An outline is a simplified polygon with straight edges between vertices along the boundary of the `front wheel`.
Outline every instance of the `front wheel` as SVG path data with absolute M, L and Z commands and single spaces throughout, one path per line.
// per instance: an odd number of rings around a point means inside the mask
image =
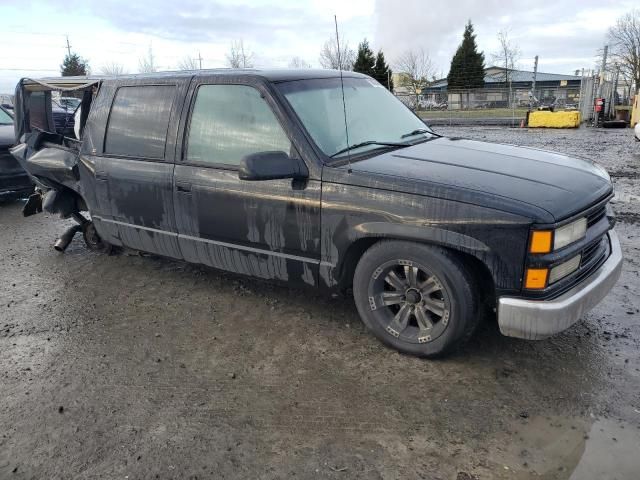
M 353 285 L 354 298 L 360 315 L 366 326 L 384 343 L 404 353 L 425 357 L 431 357 L 443 355 L 461 344 L 471 336 L 478 322 L 476 294 L 471 275 L 467 272 L 459 258 L 444 248 L 403 241 L 380 241 L 363 254 L 356 268 Z

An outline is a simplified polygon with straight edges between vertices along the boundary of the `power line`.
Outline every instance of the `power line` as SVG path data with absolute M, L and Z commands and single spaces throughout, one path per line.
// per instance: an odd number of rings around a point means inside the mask
M 56 72 L 59 70 L 55 69 L 43 69 L 23 68 L 8 68 L 0 67 L 0 71 L 22 71 L 43 72 Z

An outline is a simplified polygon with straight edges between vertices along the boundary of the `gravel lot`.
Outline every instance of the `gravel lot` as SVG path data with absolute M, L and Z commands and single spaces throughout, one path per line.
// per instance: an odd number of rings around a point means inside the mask
M 533 146 L 596 159 L 610 171 L 617 188 L 618 229 L 626 257 L 622 278 L 606 300 L 569 331 L 546 341 L 530 342 L 501 337 L 494 323 L 485 324 L 464 350 L 444 360 L 428 361 L 402 356 L 382 346 L 364 330 L 351 299 L 332 299 L 160 258 L 129 253 L 107 256 L 88 251 L 78 236 L 64 255 L 53 251 L 52 244 L 68 223 L 46 215 L 21 218 L 22 201 L 0 203 L 0 461 L 0 478 L 165 478 L 495 479 L 637 479 L 640 474 L 640 241 L 640 143 L 633 142 L 632 131 L 583 129 L 572 131 L 452 127 L 437 129 L 447 135 Z

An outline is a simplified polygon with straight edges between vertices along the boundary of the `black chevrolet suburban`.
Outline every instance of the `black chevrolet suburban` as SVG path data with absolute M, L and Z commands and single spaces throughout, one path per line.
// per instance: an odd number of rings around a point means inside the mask
M 315 71 L 214 70 L 101 78 L 22 79 L 16 88 L 16 147 L 11 151 L 40 187 L 25 206 L 25 216 L 43 209 L 78 220 L 55 244 L 62 251 L 76 232 L 81 230 L 89 247 L 106 251 L 121 246 L 261 278 L 311 286 L 335 293 L 352 290 L 362 321 L 382 342 L 403 352 L 423 356 L 441 355 L 470 337 L 484 313 L 494 314 L 504 335 L 538 340 L 570 327 L 605 296 L 620 276 L 622 257 L 609 205 L 614 190 L 607 172 L 595 163 L 536 149 L 439 136 L 376 81 L 361 74 L 327 70 Z M 51 112 L 51 92 L 57 90 L 82 96 L 77 138 L 57 134 Z

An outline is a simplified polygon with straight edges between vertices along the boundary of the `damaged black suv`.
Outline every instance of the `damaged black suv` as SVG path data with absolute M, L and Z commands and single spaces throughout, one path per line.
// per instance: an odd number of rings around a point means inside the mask
M 608 203 L 614 194 L 608 174 L 594 163 L 536 149 L 442 137 L 429 128 L 381 85 L 364 75 L 326 70 L 285 71 L 221 70 L 101 78 L 23 79 L 16 88 L 16 147 L 11 151 L 38 184 L 41 191 L 26 204 L 25 215 L 44 209 L 78 220 L 78 224 L 55 244 L 62 251 L 80 229 L 90 247 L 103 250 L 123 246 L 243 274 L 338 292 L 351 289 L 362 320 L 381 341 L 403 352 L 423 356 L 441 355 L 470 337 L 484 312 L 495 312 L 502 334 L 536 340 L 568 328 L 606 295 L 620 275 L 622 258 Z M 57 133 L 51 113 L 51 93 L 72 91 L 83 100 L 75 122 L 78 139 Z

